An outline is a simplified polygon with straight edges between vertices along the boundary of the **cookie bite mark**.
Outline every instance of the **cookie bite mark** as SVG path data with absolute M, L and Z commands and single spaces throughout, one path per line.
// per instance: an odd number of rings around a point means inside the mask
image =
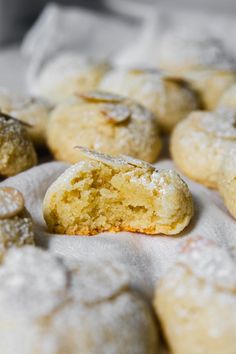
M 66 170 L 52 185 L 47 191 L 43 205 L 44 217 L 50 231 L 61 234 L 80 235 L 94 235 L 101 232 L 110 231 L 126 231 L 139 232 L 147 234 L 158 234 L 175 235 L 182 231 L 188 224 L 193 214 L 193 208 L 192 199 L 187 186 L 174 171 L 158 171 L 150 164 L 129 157 L 121 156 L 117 158 L 83 149 L 80 152 L 86 155 L 87 160 L 82 161 Z

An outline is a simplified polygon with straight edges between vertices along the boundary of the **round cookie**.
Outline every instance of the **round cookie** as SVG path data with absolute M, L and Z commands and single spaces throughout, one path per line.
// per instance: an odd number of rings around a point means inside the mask
M 158 66 L 162 69 L 166 70 L 175 74 L 182 74 L 194 70 L 206 70 L 210 69 L 223 70 L 231 70 L 232 68 L 236 68 L 236 63 L 231 53 L 229 53 L 221 39 L 213 37 L 212 35 L 203 31 L 196 31 L 194 32 L 188 29 L 188 31 L 184 30 L 172 32 L 167 32 L 163 37 L 160 43 L 160 47 L 158 51 Z
M 46 126 L 48 122 L 49 110 L 49 106 L 41 101 L 21 95 L 19 95 L 4 88 L 0 88 L 0 110 L 4 113 L 8 114 L 30 125 L 29 127 L 26 127 L 29 135 L 32 141 L 38 146 L 45 145 Z
M 5 176 L 11 176 L 23 171 L 34 166 L 37 162 L 37 158 L 35 150 L 26 130 L 25 124 L 14 118 L 5 114 L 0 112 L 0 175 Z
M 23 197 L 21 193 L 15 189 L 10 187 L 0 187 L 0 262 L 2 260 L 8 250 L 13 247 L 21 247 L 25 245 L 34 244 L 33 223 L 31 218 L 24 206 L 24 201 Z
M 166 76 L 163 72 L 156 70 L 135 69 L 131 70 L 119 69 L 114 69 L 105 75 L 99 86 L 102 90 L 124 95 L 135 100 L 146 107 L 148 109 L 155 115 L 159 125 L 163 131 L 168 132 L 181 120 L 185 118 L 190 112 L 199 108 L 196 95 L 183 80 L 174 78 L 170 76 Z
M 236 70 L 224 70 L 212 69 L 210 70 L 198 70 L 186 72 L 183 76 L 184 78 L 190 85 L 199 95 L 203 107 L 207 110 L 214 110 L 218 106 L 222 96 L 227 89 L 232 85 L 236 83 Z
M 236 130 L 235 125 L 236 117 L 234 112 L 230 110 L 219 110 L 216 112 L 206 112 L 200 111 L 192 112 L 188 117 L 188 118 L 178 124 L 174 130 L 171 139 L 171 153 L 174 161 L 181 171 L 186 175 L 194 180 L 207 186 L 213 188 L 217 188 L 217 177 L 222 160 L 223 157 L 227 150 L 236 144 Z
M 68 261 L 52 253 L 28 246 L 20 250 L 13 250 L 8 253 L 0 270 L 0 313 L 1 335 L 1 349 L 4 354 L 73 354 L 77 353 L 90 354 L 104 353 L 102 354 L 123 354 L 125 349 L 125 354 L 159 354 L 158 332 L 151 312 L 149 307 L 139 294 L 130 289 L 127 276 L 123 269 L 118 265 L 103 261 L 90 262 L 86 261 Z
M 150 234 L 162 233 L 168 235 L 174 235 L 179 233 L 188 225 L 193 214 L 193 205 L 191 195 L 187 186 L 174 171 L 157 171 L 151 164 L 124 156 L 114 157 L 82 149 L 89 160 L 80 162 L 66 170 L 48 189 L 43 204 L 44 217 L 50 231 L 61 234 L 81 235 L 92 235 L 106 231 L 129 231 Z
M 60 105 L 53 111 L 48 125 L 47 136 L 48 145 L 56 159 L 72 163 L 78 162 L 82 157 L 79 150 L 73 149 L 77 144 L 94 150 L 113 155 L 125 154 L 151 162 L 157 161 L 161 148 L 161 143 L 158 126 L 154 116 L 146 109 L 135 102 L 118 95 L 111 94 L 100 91 L 92 91 L 72 99 L 65 103 Z
M 157 285 L 155 296 L 155 307 L 167 340 L 173 354 L 208 354 L 212 353 L 217 354 L 234 354 L 236 351 L 235 332 L 236 326 L 236 265 L 235 261 L 225 249 L 219 247 L 212 241 L 198 237 L 198 238 L 189 239 L 183 243 L 182 248 L 175 264 L 163 277 Z
M 236 217 L 236 162 L 236 146 L 233 148 L 228 150 L 224 156 L 223 155 L 222 163 L 219 170 L 218 179 L 218 189 L 220 193 L 221 197 L 222 196 L 226 206 L 231 214 L 232 214 L 235 219 Z
M 107 62 L 81 56 L 76 53 L 65 53 L 67 54 L 62 54 L 50 60 L 41 71 L 33 84 L 31 91 L 32 94 L 37 97 L 41 97 L 46 99 L 53 103 L 58 103 L 68 98 L 76 93 L 80 93 L 86 91 L 96 89 L 103 76 L 111 67 Z

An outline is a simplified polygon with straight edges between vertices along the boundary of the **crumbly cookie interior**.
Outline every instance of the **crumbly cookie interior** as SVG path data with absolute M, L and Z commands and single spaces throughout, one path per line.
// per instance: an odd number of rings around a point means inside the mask
M 50 230 L 59 233 L 92 235 L 104 231 L 134 231 L 152 234 L 160 233 L 173 234 L 180 232 L 189 221 L 192 211 L 191 198 L 187 187 L 175 173 L 165 172 L 160 172 L 143 168 L 137 168 L 127 165 L 122 167 L 110 166 L 97 161 L 91 161 L 86 169 L 80 169 L 66 184 L 64 188 L 59 185 L 46 196 L 44 204 L 44 216 Z

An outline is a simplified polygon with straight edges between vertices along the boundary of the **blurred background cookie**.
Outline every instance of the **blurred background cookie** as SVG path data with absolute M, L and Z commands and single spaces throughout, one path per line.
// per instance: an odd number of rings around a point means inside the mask
M 84 146 L 94 150 L 114 155 L 125 154 L 150 162 L 156 161 L 159 155 L 161 148 L 161 140 L 159 134 L 159 130 L 155 118 L 147 109 L 133 101 L 120 96 L 100 91 L 92 91 L 81 95 L 70 100 L 56 107 L 51 115 L 47 130 L 47 141 L 50 149 L 56 159 L 74 163 L 78 162 L 82 157 L 79 150 L 73 149 L 77 145 Z
M 235 68 L 236 63 L 233 54 L 229 52 L 228 48 L 226 48 L 222 40 L 203 30 L 195 30 L 191 29 L 177 29 L 172 32 L 171 30 L 164 35 L 161 39 L 158 56 L 158 66 L 162 69 L 166 70 L 174 74 L 182 74 L 194 70 L 206 70 L 210 69 L 227 70 Z
M 33 145 L 28 135 L 25 125 L 20 121 L 2 113 L 0 113 L 0 175 L 5 176 L 9 176 L 14 175 L 25 170 L 34 166 L 37 162 L 37 158 L 35 150 Z
M 0 262 L 2 260 L 8 250 L 8 249 L 16 247 L 18 248 L 27 245 L 34 245 L 33 223 L 29 213 L 25 208 L 24 199 L 21 193 L 17 190 L 13 188 L 9 187 L 0 187 Z
M 207 70 L 198 70 L 186 72 L 183 77 L 189 84 L 199 95 L 203 108 L 207 110 L 214 110 L 218 106 L 222 96 L 228 89 L 232 85 L 236 83 L 236 70 L 216 70 L 211 69 Z
M 235 293 L 236 285 L 236 265 L 235 261 L 228 251 L 219 246 L 212 241 L 200 237 L 189 239 L 184 242 L 180 251 L 176 262 L 162 278 L 156 288 L 155 301 L 155 307 L 167 340 L 173 354 L 208 354 L 212 353 L 219 354 L 232 354 L 236 352 L 235 332 L 236 324 L 236 297 Z
M 218 176 L 217 185 L 221 196 L 222 196 L 227 208 L 234 218 L 236 218 L 236 145 L 234 148 L 230 149 L 225 153 L 223 157 L 221 166 L 220 167 Z
M 62 101 L 75 94 L 90 90 L 96 89 L 104 75 L 111 67 L 109 63 L 105 61 L 84 57 L 79 54 L 71 52 L 72 53 L 61 54 L 51 59 L 43 68 L 36 78 L 31 89 L 31 94 L 37 97 L 46 99 L 52 103 L 57 103 Z
M 38 146 L 42 146 L 45 145 L 45 140 L 46 126 L 48 122 L 48 119 L 50 108 L 45 102 L 38 100 L 22 95 L 17 94 L 9 90 L 4 88 L 0 88 L 0 108 L 2 112 L 11 115 L 16 118 L 23 122 L 25 122 L 31 126 L 27 130 L 30 137 L 34 144 Z
M 222 108 L 220 107 L 226 108 L 230 108 L 236 110 L 236 83 L 232 85 L 223 93 L 223 94 L 220 99 L 218 103 L 218 108 Z
M 138 69 L 114 69 L 106 74 L 100 84 L 101 89 L 106 91 L 124 95 L 133 99 L 143 105 L 154 114 L 162 131 L 168 132 L 181 120 L 185 118 L 190 112 L 199 108 L 198 100 L 196 95 L 190 88 L 185 81 L 167 75 L 163 72 L 158 70 Z
M 0 295 L 1 350 L 6 354 L 36 354 L 54 354 L 65 353 L 70 354 L 79 353 L 88 354 L 105 353 L 124 354 L 124 345 L 126 354 L 155 354 L 159 352 L 158 333 L 152 313 L 149 307 L 139 294 L 130 288 L 128 277 L 121 266 L 107 261 L 91 262 L 67 260 L 53 254 L 28 245 L 20 250 L 11 250 L 5 258 L 0 271 L 0 280 L 1 284 Z
M 50 231 L 61 234 L 81 235 L 91 235 L 107 231 L 115 232 L 120 231 L 129 231 L 150 234 L 159 234 L 174 235 L 179 233 L 188 225 L 193 214 L 193 206 L 191 194 L 187 186 L 183 181 L 174 171 L 168 170 L 157 171 L 153 166 L 142 161 L 123 156 L 117 158 L 97 153 L 81 148 L 81 152 L 87 155 L 88 161 L 82 161 L 66 170 L 51 186 L 46 193 L 43 205 L 44 217 Z
M 217 177 L 223 157 L 227 150 L 235 145 L 236 141 L 235 112 L 231 110 L 223 110 L 225 109 L 214 112 L 209 112 L 199 111 L 193 112 L 184 120 L 177 125 L 172 134 L 170 148 L 173 159 L 176 164 L 184 174 L 198 182 L 212 188 L 217 188 Z

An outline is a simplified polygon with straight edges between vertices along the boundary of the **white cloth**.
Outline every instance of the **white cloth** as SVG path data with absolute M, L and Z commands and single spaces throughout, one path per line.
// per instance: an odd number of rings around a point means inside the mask
M 190 226 L 179 236 L 171 237 L 157 236 L 153 237 L 128 233 L 111 234 L 107 233 L 94 237 L 68 236 L 48 235 L 42 214 L 42 201 L 47 188 L 66 167 L 63 163 L 54 162 L 41 165 L 9 179 L 5 180 L 2 184 L 16 187 L 24 194 L 27 206 L 34 220 L 38 244 L 68 256 L 90 258 L 102 257 L 114 259 L 124 264 L 131 277 L 132 284 L 143 292 L 151 299 L 154 286 L 158 279 L 173 262 L 176 256 L 176 249 L 182 238 L 191 235 L 201 235 L 218 241 L 223 245 L 233 242 L 236 237 L 236 223 L 226 210 L 217 192 L 211 191 L 198 184 L 187 180 L 194 197 L 196 212 Z M 11 87 L 23 85 L 22 74 L 18 77 L 17 63 L 24 69 L 29 61 L 34 65 L 38 63 L 40 52 L 43 60 L 51 55 L 51 51 L 64 47 L 65 42 L 68 42 L 66 48 L 75 46 L 75 39 L 78 38 L 77 48 L 86 54 L 98 52 L 98 46 L 106 54 L 116 55 L 117 60 L 127 65 L 135 61 L 135 57 L 142 62 L 148 62 L 147 53 L 156 36 L 172 26 L 178 27 L 194 21 L 203 21 L 207 25 L 206 17 L 195 14 L 190 17 L 181 12 L 172 13 L 162 10 L 158 12 L 147 10 L 140 21 L 138 26 L 130 26 L 126 23 L 124 29 L 122 20 L 110 20 L 103 16 L 97 17 L 87 11 L 61 8 L 55 5 L 49 5 L 39 20 L 26 38 L 23 45 L 24 56 L 27 56 L 27 60 L 22 58 L 17 50 L 11 51 L 0 57 L 0 76 L 2 83 L 6 82 Z M 173 167 L 171 160 L 158 163 L 157 167 Z M 137 28 L 142 28 L 142 35 L 134 41 L 132 37 Z M 231 39 L 235 37 L 230 17 L 228 22 L 224 20 L 225 26 L 231 27 Z M 52 46 L 49 53 L 43 45 L 44 41 L 49 38 Z M 92 37 L 90 41 L 82 41 L 85 34 Z M 117 37 L 121 30 L 123 38 L 127 33 L 125 40 Z M 97 32 L 97 27 L 101 28 L 98 37 L 93 38 Z M 102 38 L 107 38 L 110 48 Z M 76 30 L 77 36 L 69 37 Z M 14 67 L 15 76 L 11 76 Z M 115 37 L 117 42 L 112 46 Z M 217 21 L 224 21 L 221 17 Z M 60 27 L 64 21 L 64 27 Z M 104 21 L 104 26 L 100 26 Z
M 146 236 L 141 234 L 129 233 L 125 232 L 119 233 L 105 233 L 95 236 L 72 236 L 52 235 L 48 233 L 46 227 L 42 214 L 42 203 L 46 190 L 50 185 L 65 169 L 68 165 L 58 162 L 53 162 L 35 167 L 14 177 L 8 179 L 1 183 L 1 185 L 13 186 L 21 191 L 25 197 L 26 205 L 34 220 L 37 237 L 37 242 L 40 246 L 48 248 L 58 253 L 63 255 L 87 259 L 105 258 L 109 258 L 124 264 L 130 276 L 132 286 L 141 290 L 151 301 L 153 293 L 153 289 L 159 278 L 175 260 L 177 248 L 180 242 L 185 238 L 191 235 L 200 235 L 215 240 L 224 246 L 224 245 L 236 243 L 236 225 L 235 221 L 227 212 L 217 192 L 211 191 L 204 187 L 185 178 L 193 195 L 195 207 L 195 214 L 190 226 L 179 235 L 174 237 L 158 236 Z M 173 163 L 169 160 L 165 160 L 157 164 L 157 168 L 173 168 Z

